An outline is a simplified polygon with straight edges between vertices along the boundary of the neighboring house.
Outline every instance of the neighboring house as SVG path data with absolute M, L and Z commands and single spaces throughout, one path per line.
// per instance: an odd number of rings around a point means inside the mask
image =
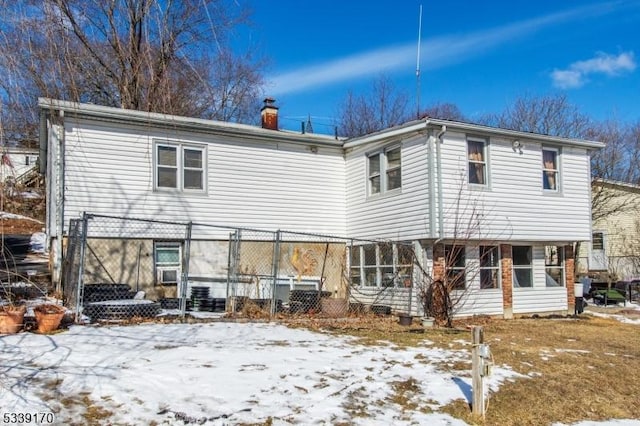
M 83 212 L 183 222 L 206 223 L 269 230 L 283 230 L 340 236 L 353 239 L 347 260 L 353 295 L 363 302 L 384 302 L 400 309 L 419 292 L 411 284 L 416 276 L 408 250 L 416 254 L 421 267 L 437 278 L 454 275 L 461 278 L 456 291 L 465 296 L 457 315 L 483 314 L 509 317 L 522 314 L 571 311 L 573 304 L 574 265 L 573 244 L 591 240 L 590 151 L 601 148 L 603 143 L 546 136 L 451 121 L 424 118 L 362 137 L 345 140 L 314 134 L 302 134 L 277 130 L 277 108 L 268 102 L 262 110 L 264 128 L 52 100 L 40 99 L 43 115 L 41 145 L 47 152 L 47 228 L 55 274 L 60 270 L 63 241 L 68 233 L 70 219 L 79 218 Z M 214 248 L 229 237 L 212 233 L 193 242 L 190 249 L 197 251 L 189 265 L 189 275 L 214 276 L 223 273 Z M 157 250 L 163 250 L 163 241 L 149 241 Z M 461 273 L 472 266 L 478 274 Z M 413 311 L 421 313 L 417 300 Z M 379 245 L 367 240 L 386 241 Z
M 18 147 L 6 147 L 0 147 L 1 156 L 0 167 L 0 179 L 4 182 L 10 180 L 17 183 L 28 184 L 34 178 L 38 177 L 38 159 L 39 153 L 38 149 L 33 149 Z
M 597 180 L 593 184 L 594 215 L 595 219 L 592 225 L 592 237 L 590 241 L 580 245 L 579 251 L 577 272 L 581 275 L 590 275 L 598 280 L 607 281 L 610 277 L 613 281 L 622 280 L 629 281 L 640 278 L 640 186 L 627 183 L 605 180 Z

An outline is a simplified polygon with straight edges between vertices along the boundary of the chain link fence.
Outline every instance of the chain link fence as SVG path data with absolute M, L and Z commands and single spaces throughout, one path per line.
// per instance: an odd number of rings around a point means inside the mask
M 179 223 L 85 214 L 83 218 L 72 220 L 69 227 L 63 269 L 63 289 L 66 306 L 75 307 L 79 320 L 82 314 L 92 321 L 118 320 L 136 317 L 153 317 L 161 312 L 183 316 L 188 313 L 213 312 L 236 316 L 258 317 L 313 315 L 335 317 L 366 313 L 389 314 L 393 311 L 410 312 L 416 308 L 412 291 L 413 273 L 413 253 L 408 245 L 356 240 L 315 234 L 280 231 L 275 232 L 191 223 Z

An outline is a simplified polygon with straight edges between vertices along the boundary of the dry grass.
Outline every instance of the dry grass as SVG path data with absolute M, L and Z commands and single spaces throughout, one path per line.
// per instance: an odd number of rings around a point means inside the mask
M 466 401 L 457 401 L 441 409 L 470 424 L 489 425 L 547 425 L 556 422 L 570 423 L 582 420 L 602 420 L 616 418 L 639 419 L 640 398 L 638 389 L 640 384 L 640 326 L 621 323 L 615 320 L 584 315 L 576 319 L 570 318 L 536 318 L 508 320 L 477 319 L 465 322 L 457 322 L 454 329 L 433 329 L 419 333 L 420 329 L 399 326 L 393 318 L 369 318 L 358 320 L 296 322 L 292 325 L 329 330 L 334 333 L 357 336 L 363 344 L 377 345 L 382 341 L 391 342 L 400 346 L 413 346 L 427 339 L 439 347 L 457 349 L 464 347 L 463 341 L 470 341 L 469 325 L 484 325 L 485 341 L 490 344 L 496 365 L 509 365 L 515 372 L 528 376 L 503 383 L 497 393 L 491 394 L 485 420 L 474 418 Z M 466 367 L 462 364 L 447 368 L 454 373 Z M 407 410 L 415 406 L 415 399 L 411 398 L 406 401 Z M 395 402 L 401 403 L 405 391 L 396 393 Z

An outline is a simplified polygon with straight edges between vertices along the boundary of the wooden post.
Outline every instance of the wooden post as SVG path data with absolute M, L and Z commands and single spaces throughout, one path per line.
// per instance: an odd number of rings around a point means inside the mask
M 472 329 L 472 412 L 474 415 L 482 417 L 484 420 L 485 413 L 484 380 L 482 371 L 484 362 L 481 357 L 480 348 L 484 341 L 484 336 L 483 327 L 479 326 L 474 326 Z

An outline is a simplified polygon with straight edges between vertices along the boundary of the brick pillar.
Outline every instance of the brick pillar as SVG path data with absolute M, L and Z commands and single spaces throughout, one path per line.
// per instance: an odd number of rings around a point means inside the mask
M 446 264 L 444 246 L 443 244 L 437 244 L 433 246 L 433 277 L 434 281 L 444 280 L 445 272 L 445 262 Z
M 564 247 L 565 261 L 565 278 L 567 290 L 568 302 L 568 312 L 570 313 L 574 311 L 575 305 L 575 294 L 574 290 L 575 280 L 575 255 L 573 245 L 567 245 Z
M 513 265 L 512 258 L 512 249 L 511 245 L 505 244 L 500 245 L 501 271 L 501 279 L 503 298 L 503 310 L 505 318 L 513 318 L 513 284 L 512 275 L 513 271 L 512 267 Z

